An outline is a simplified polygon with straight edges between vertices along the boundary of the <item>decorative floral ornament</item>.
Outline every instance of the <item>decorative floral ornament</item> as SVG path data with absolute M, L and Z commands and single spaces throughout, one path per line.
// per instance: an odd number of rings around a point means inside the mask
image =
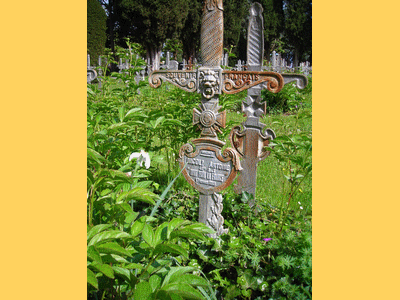
M 137 161 L 137 162 L 141 168 L 142 166 L 144 161 L 146 169 L 148 169 L 150 166 L 150 157 L 148 153 L 143 150 L 141 150 L 140 153 L 136 152 L 132 153 L 129 158 L 129 162 L 130 161 L 135 158 L 139 159 Z

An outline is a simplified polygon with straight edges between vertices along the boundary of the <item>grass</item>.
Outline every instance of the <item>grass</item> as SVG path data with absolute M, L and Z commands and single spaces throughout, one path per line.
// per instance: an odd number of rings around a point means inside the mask
M 265 204 L 270 204 L 277 207 L 287 196 L 288 183 L 284 176 L 284 169 L 276 158 L 271 155 L 258 163 L 256 199 Z M 311 112 L 312 103 L 311 88 L 301 93 L 304 97 L 301 107 L 298 111 L 287 113 L 282 112 L 265 115 L 260 121 L 274 131 L 277 137 L 282 135 L 286 135 L 296 131 L 302 131 L 311 132 L 312 128 L 311 118 L 299 119 L 298 116 L 300 112 Z M 226 147 L 230 147 L 229 134 L 233 126 L 238 125 L 245 121 L 246 117 L 241 112 L 241 104 L 247 95 L 247 90 L 237 94 L 220 96 L 220 105 L 227 110 L 226 128 L 221 130 L 224 132 L 218 138 L 226 142 Z M 179 97 L 179 92 L 171 94 L 171 92 L 178 89 L 168 83 L 164 83 L 159 89 L 153 89 L 147 85 L 140 88 L 140 94 L 134 97 L 134 102 L 139 106 L 143 108 L 154 103 L 148 102 L 147 99 L 151 98 L 156 100 L 163 109 L 168 109 L 164 106 L 165 101 L 172 101 L 179 105 L 179 99 L 172 99 L 176 96 Z M 159 157 L 157 162 L 158 170 L 154 174 L 154 182 L 167 183 L 178 174 L 179 168 L 177 162 L 172 169 L 168 169 L 167 162 Z M 300 191 L 296 194 L 295 201 L 291 201 L 291 206 L 297 206 L 299 201 L 305 209 L 311 211 L 312 180 L 310 176 L 303 184 Z M 176 189 L 189 190 L 197 194 L 181 175 L 175 184 Z M 124 87 L 121 83 L 117 81 L 112 84 L 111 89 Z M 200 95 L 194 97 L 193 103 L 196 108 L 200 101 Z M 192 108 L 187 107 L 187 114 L 191 116 L 192 112 Z M 153 143 L 158 144 L 160 141 L 153 140 Z M 167 151 L 165 149 L 161 149 L 161 154 Z M 193 124 L 187 124 L 188 129 Z M 198 131 L 198 137 L 200 137 L 200 131 Z M 300 94 L 296 89 L 295 93 Z
M 277 206 L 284 200 L 287 195 L 288 183 L 284 176 L 284 169 L 275 156 L 271 155 L 258 163 L 257 178 L 256 199 L 262 203 Z M 311 113 L 312 101 L 311 90 L 304 93 L 304 101 L 300 110 L 292 113 L 277 113 L 265 115 L 261 120 L 261 122 L 274 131 L 277 137 L 282 135 L 286 135 L 296 131 L 311 132 L 312 128 L 312 123 L 311 118 L 298 118 L 298 113 Z M 297 202 L 300 202 L 302 207 L 310 213 L 311 212 L 312 179 L 310 175 L 303 183 L 295 197 L 295 201 L 291 201 L 291 207 L 295 209 L 300 206 Z M 234 126 L 240 124 L 245 121 L 246 117 L 238 111 L 230 111 L 227 115 L 227 124 L 230 124 L 229 130 Z M 241 93 L 236 100 L 241 102 L 245 98 L 247 93 Z

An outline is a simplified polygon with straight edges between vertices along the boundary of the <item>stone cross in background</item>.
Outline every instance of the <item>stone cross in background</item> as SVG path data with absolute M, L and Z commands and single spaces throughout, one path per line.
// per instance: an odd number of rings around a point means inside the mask
M 270 153 L 262 149 L 268 145 L 269 141 L 275 138 L 275 133 L 270 129 L 265 129 L 265 124 L 260 122 L 260 117 L 266 113 L 266 103 L 261 104 L 261 90 L 265 87 L 261 84 L 248 89 L 248 94 L 245 100 L 242 104 L 242 110 L 246 115 L 247 119 L 242 124 L 242 128 L 238 125 L 232 129 L 230 136 L 231 143 L 238 152 L 242 158 L 241 165 L 243 169 L 238 176 L 238 183 L 235 187 L 235 192 L 238 193 L 245 191 L 255 196 L 257 168 L 257 163 L 261 160 L 266 158 Z M 258 3 L 253 3 L 250 9 L 250 11 L 247 40 L 247 58 L 248 64 L 247 66 L 249 71 L 261 71 L 263 62 L 264 52 L 264 47 L 262 6 Z M 253 199 L 250 203 L 251 207 L 254 203 Z
M 199 200 L 199 220 L 215 230 L 214 238 L 227 231 L 223 228 L 222 205 L 222 195 L 218 193 L 229 186 L 235 178 L 238 172 L 242 170 L 238 151 L 232 148 L 227 148 L 222 153 L 222 147 L 226 144 L 219 140 L 217 134 L 221 132 L 220 128 L 225 127 L 226 111 L 220 112 L 219 95 L 223 93 L 233 94 L 261 84 L 270 91 L 276 93 L 280 91 L 286 82 L 306 80 L 305 76 L 294 74 L 281 74 L 273 72 L 263 72 L 255 70 L 245 71 L 237 71 L 223 70 L 221 66 L 223 55 L 223 7 L 222 0 L 205 0 L 201 28 L 201 50 L 202 66 L 195 70 L 183 70 L 175 71 L 169 70 L 155 71 L 150 74 L 149 79 L 150 86 L 154 88 L 161 86 L 162 81 L 166 81 L 186 91 L 200 93 L 202 97 L 199 108 L 193 110 L 193 124 L 198 126 L 201 130 L 201 137 L 186 144 L 180 149 L 179 160 L 183 175 L 190 184 L 200 193 Z
M 90 62 L 90 56 L 88 53 L 87 58 L 87 83 L 90 84 L 97 76 L 97 72 L 91 67 Z
M 237 64 L 234 66 L 236 66 L 236 70 L 238 71 L 242 71 L 243 66 L 241 60 L 238 60 Z
M 245 191 L 255 196 L 249 203 L 251 207 L 254 204 L 256 189 L 257 163 L 268 156 L 270 152 L 263 149 L 268 146 L 269 142 L 276 137 L 274 131 L 266 127 L 266 125 L 260 122 L 260 118 L 266 113 L 266 103 L 261 103 L 261 90 L 267 88 L 263 83 L 248 89 L 248 94 L 245 100 L 242 104 L 242 112 L 246 113 L 247 120 L 242 123 L 242 127 L 236 126 L 231 130 L 230 139 L 232 145 L 242 158 L 241 165 L 243 169 L 238 176 L 238 183 L 235 187 L 235 193 L 241 193 Z M 262 67 L 264 54 L 263 17 L 262 13 L 263 9 L 260 3 L 253 3 L 250 8 L 247 42 L 247 66 L 249 71 L 262 71 Z M 282 74 L 286 83 L 293 80 L 298 80 L 298 88 L 304 88 L 307 83 L 307 78 L 301 75 L 290 74 L 288 78 L 286 74 Z M 277 65 L 275 52 L 273 52 L 273 66 Z M 285 63 L 282 60 L 281 64 Z

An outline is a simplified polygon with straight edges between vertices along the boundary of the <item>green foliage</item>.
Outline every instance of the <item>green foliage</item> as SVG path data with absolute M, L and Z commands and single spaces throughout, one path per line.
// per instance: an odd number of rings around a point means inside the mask
M 246 22 L 247 20 L 250 4 L 246 1 L 236 0 L 223 0 L 224 12 L 224 46 L 227 47 L 230 45 L 236 46 L 238 44 L 240 36 L 246 30 L 247 26 Z M 233 52 L 238 58 L 239 54 L 237 48 L 233 48 Z M 241 59 L 245 59 L 244 57 Z
M 229 195 L 224 199 L 225 224 L 229 229 L 229 233 L 222 235 L 218 240 L 209 240 L 205 243 L 192 243 L 191 254 L 193 264 L 198 264 L 205 274 L 218 289 L 218 299 L 311 299 L 312 269 L 311 251 L 312 247 L 310 217 L 301 211 L 293 211 L 285 217 L 285 225 L 280 233 L 278 229 L 280 209 L 269 205 L 265 206 L 258 204 L 257 209 L 257 214 L 249 207 L 248 202 L 251 195 L 245 194 L 241 197 Z
M 180 176 L 176 161 L 180 147 L 201 134 L 192 124 L 192 110 L 201 102 L 198 94 L 184 92 L 166 83 L 158 89 L 151 89 L 146 81 L 137 84 L 133 78 L 142 61 L 135 61 L 139 46 L 128 41 L 128 50 L 117 49 L 118 56 L 133 58 L 132 67 L 124 73 L 105 76 L 101 91 L 94 85 L 88 85 L 87 114 L 87 261 L 88 299 L 312 299 L 311 243 L 311 196 L 310 179 L 312 174 L 311 100 L 311 86 L 299 92 L 289 85 L 287 92 L 290 113 L 267 115 L 262 122 L 271 125 L 278 137 L 270 143 L 271 154 L 263 163 L 274 166 L 266 172 L 259 172 L 257 177 L 263 184 L 257 187 L 258 192 L 266 182 L 265 173 L 273 173 L 273 183 L 281 189 L 263 191 L 262 197 L 257 198 L 252 209 L 248 204 L 252 196 L 245 193 L 241 196 L 234 195 L 231 186 L 224 191 L 224 226 L 230 231 L 216 240 L 206 237 L 212 231 L 204 225 L 192 221 L 198 219 L 198 194 Z M 228 126 L 219 137 L 226 140 L 231 127 L 244 119 L 238 112 L 245 92 L 231 96 L 221 95 L 219 104 L 228 111 Z M 151 166 L 147 169 L 140 165 L 140 159 L 129 160 L 131 153 L 145 151 L 151 156 Z
M 137 33 L 134 36 L 134 41 L 141 43 L 146 48 L 160 48 L 167 38 L 173 38 L 182 28 L 188 14 L 189 2 L 184 0 L 163 1 L 163 0 L 142 1 L 122 0 L 120 6 L 123 11 L 121 18 L 121 32 L 122 36 L 129 36 L 133 27 Z
M 285 5 L 284 14 L 285 18 L 284 27 L 284 37 L 287 42 L 298 55 L 299 59 L 302 60 L 311 59 L 308 57 L 306 57 L 311 55 L 312 40 L 312 0 L 292 0 L 290 1 L 285 1 Z
M 90 55 L 92 63 L 98 61 L 98 57 L 104 53 L 105 45 L 107 37 L 106 34 L 106 23 L 107 17 L 105 12 L 98 0 L 87 0 L 87 50 Z
M 299 90 L 295 87 L 294 83 L 285 85 L 282 90 L 278 93 L 272 93 L 266 90 L 262 90 L 262 95 L 263 101 L 266 101 L 267 105 L 267 109 L 269 113 L 285 113 L 289 112 L 293 113 L 298 111 L 304 106 L 306 102 L 305 95 L 311 95 L 312 89 L 312 80 L 309 76 L 309 82 L 306 88 L 307 90 L 303 91 Z

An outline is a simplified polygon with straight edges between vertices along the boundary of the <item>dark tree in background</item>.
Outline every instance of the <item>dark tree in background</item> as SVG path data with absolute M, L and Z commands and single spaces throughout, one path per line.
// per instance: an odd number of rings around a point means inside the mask
M 269 55 L 273 50 L 278 52 L 282 51 L 282 38 L 284 26 L 283 0 L 260 0 L 261 5 L 263 6 L 264 28 L 264 47 L 266 56 L 269 57 Z
M 105 46 L 107 38 L 106 33 L 106 24 L 107 18 L 106 13 L 101 5 L 98 0 L 87 0 L 87 50 L 91 57 L 91 61 L 97 61 L 98 57 L 104 53 Z
M 179 56 L 186 59 L 198 57 L 199 51 L 201 17 L 204 4 L 204 0 L 96 0 L 102 4 L 107 16 L 107 46 L 115 53 L 114 44 L 126 48 L 125 37 L 129 37 L 131 41 L 139 43 L 146 51 L 147 57 L 154 70 L 158 68 L 161 50 L 173 50 L 176 59 L 178 51 Z M 270 61 L 270 54 L 275 50 L 288 60 L 292 60 L 297 67 L 299 61 L 311 60 L 312 36 L 311 32 L 312 24 L 312 0 L 224 0 L 224 48 L 230 49 L 237 59 L 246 60 L 248 15 L 251 3 L 258 2 L 263 6 L 264 26 L 265 58 Z M 235 61 L 231 59 L 231 65 Z
M 294 58 L 294 62 L 297 67 L 299 60 L 308 59 L 311 61 L 312 57 L 311 55 L 312 41 L 312 2 L 309 0 L 284 0 L 284 14 L 285 20 L 284 37 L 288 46 L 293 50 Z
M 228 49 L 233 45 L 233 54 L 239 59 L 246 60 L 246 43 L 242 42 L 247 38 L 247 31 L 248 17 L 250 4 L 248 1 L 238 0 L 223 0 L 224 10 L 224 47 Z M 239 41 L 242 37 L 242 41 L 240 44 Z
M 185 22 L 184 26 L 180 33 L 179 37 L 182 42 L 183 58 L 187 59 L 185 60 L 193 59 L 198 56 L 200 45 L 200 36 L 201 20 L 203 5 L 204 0 L 194 0 L 189 2 L 189 6 L 188 15 Z
M 189 11 L 189 5 L 190 1 L 186 0 L 121 0 L 120 6 L 122 9 L 122 14 L 118 30 L 121 36 L 131 36 L 133 41 L 141 44 L 147 50 L 147 57 L 154 69 L 159 69 L 159 64 L 160 56 L 163 46 L 167 39 L 177 37 L 183 28 Z

